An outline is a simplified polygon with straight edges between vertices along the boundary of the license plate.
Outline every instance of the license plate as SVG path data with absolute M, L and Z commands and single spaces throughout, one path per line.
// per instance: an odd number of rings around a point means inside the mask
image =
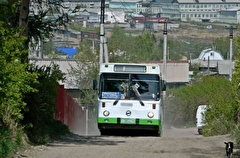
M 121 119 L 121 123 L 124 124 L 135 124 L 135 119 Z
M 130 103 L 121 103 L 121 106 L 132 106 L 134 104 Z

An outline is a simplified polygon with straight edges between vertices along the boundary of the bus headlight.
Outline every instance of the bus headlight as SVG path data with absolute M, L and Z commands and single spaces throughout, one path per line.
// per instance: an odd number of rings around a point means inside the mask
M 104 117 L 105 116 L 109 116 L 110 112 L 106 110 L 103 112 Z
M 153 112 L 150 112 L 146 115 L 150 118 L 153 118 L 154 117 L 154 113 Z

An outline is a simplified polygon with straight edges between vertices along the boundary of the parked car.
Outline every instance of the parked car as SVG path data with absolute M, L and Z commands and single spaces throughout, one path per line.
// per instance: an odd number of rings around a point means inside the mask
M 196 116 L 196 126 L 199 134 L 202 134 L 202 129 L 205 125 L 205 112 L 207 108 L 207 105 L 199 105 L 197 109 Z

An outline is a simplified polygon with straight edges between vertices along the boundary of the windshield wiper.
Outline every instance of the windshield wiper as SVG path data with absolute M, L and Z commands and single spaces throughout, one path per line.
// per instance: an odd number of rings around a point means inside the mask
M 113 105 L 116 105 L 118 103 L 119 99 L 118 99 L 114 101 Z
M 140 92 L 139 94 L 138 88 L 140 87 L 136 82 L 136 84 L 132 86 L 132 88 L 141 105 L 144 106 L 144 104 L 141 99 L 140 96 Z
M 141 105 L 144 106 L 144 104 L 140 98 L 139 96 L 138 99 Z

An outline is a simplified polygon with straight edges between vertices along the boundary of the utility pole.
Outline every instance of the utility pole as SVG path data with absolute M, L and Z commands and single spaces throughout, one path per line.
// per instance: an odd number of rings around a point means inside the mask
M 105 36 L 104 25 L 105 8 L 105 0 L 101 0 L 101 8 L 100 23 L 100 51 L 99 64 L 102 64 L 103 62 L 103 55 L 105 58 L 104 57 L 105 63 L 108 63 L 108 58 L 107 45 L 107 41 Z
M 164 36 L 163 54 L 163 79 L 166 84 L 166 77 L 167 71 L 166 70 L 167 60 L 166 62 L 167 58 L 166 60 L 167 52 L 167 21 L 165 21 L 164 26 L 163 34 Z M 164 97 L 166 94 L 165 93 L 167 92 L 163 92 Z
M 230 82 L 232 80 L 232 76 L 233 66 L 232 57 L 233 51 L 232 46 L 233 34 L 233 30 L 237 29 L 237 27 L 230 25 L 232 26 L 227 27 L 227 26 L 224 28 L 229 30 L 229 31 L 230 46 L 229 47 L 229 53 L 230 67 L 230 72 L 229 76 Z
M 100 66 L 103 62 L 103 58 L 104 48 L 103 43 L 104 45 L 104 16 L 105 4 L 105 0 L 101 0 L 101 7 L 100 22 L 100 49 L 99 62 Z

